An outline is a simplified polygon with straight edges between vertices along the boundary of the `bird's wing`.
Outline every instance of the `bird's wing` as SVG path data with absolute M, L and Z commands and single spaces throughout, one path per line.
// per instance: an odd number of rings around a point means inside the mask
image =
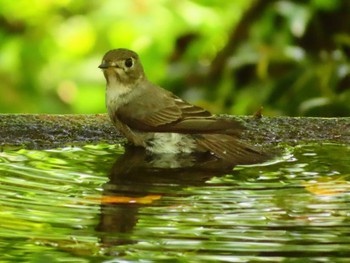
M 154 92 L 144 92 L 139 98 L 135 98 L 132 103 L 126 104 L 118 109 L 116 113 L 119 120 L 126 124 L 131 128 L 141 131 L 154 132 L 167 132 L 190 133 L 211 133 L 215 132 L 220 133 L 226 133 L 237 134 L 242 127 L 238 122 L 232 120 L 215 117 L 209 112 L 200 107 L 191 104 L 177 97 L 171 93 L 165 90 L 157 88 Z

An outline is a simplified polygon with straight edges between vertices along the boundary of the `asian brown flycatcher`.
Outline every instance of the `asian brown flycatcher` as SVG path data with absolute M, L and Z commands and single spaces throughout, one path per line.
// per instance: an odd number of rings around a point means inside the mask
M 139 56 L 131 50 L 121 48 L 108 51 L 104 56 L 100 65 L 106 80 L 106 104 L 109 116 L 115 127 L 134 145 L 143 147 L 151 153 L 162 154 L 170 153 L 174 154 L 204 152 L 209 152 L 217 157 L 235 164 L 245 164 L 259 162 L 264 159 L 265 154 L 256 148 L 239 140 L 239 136 L 243 128 L 240 123 L 232 119 L 215 116 L 203 108 L 191 104 L 183 100 L 172 93 L 150 82 L 145 75 Z

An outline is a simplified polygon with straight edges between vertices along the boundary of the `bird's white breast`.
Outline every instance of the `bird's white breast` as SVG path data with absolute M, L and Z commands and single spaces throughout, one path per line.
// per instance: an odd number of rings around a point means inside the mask
M 166 153 L 173 154 L 186 153 L 190 153 L 194 151 L 196 147 L 195 141 L 190 135 L 175 133 L 154 133 L 151 140 L 147 141 L 147 149 L 151 152 L 159 154 Z
M 113 112 L 119 107 L 125 103 L 126 103 L 126 97 L 125 95 L 131 91 L 131 88 L 125 85 L 118 81 L 116 77 L 114 75 L 110 75 L 108 79 L 108 83 L 106 89 L 106 106 L 110 115 Z

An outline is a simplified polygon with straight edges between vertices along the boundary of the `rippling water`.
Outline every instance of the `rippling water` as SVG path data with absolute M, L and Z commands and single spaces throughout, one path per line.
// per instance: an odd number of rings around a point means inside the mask
M 170 260 L 185 262 L 341 262 L 350 262 L 350 147 L 345 145 L 324 144 L 320 145 L 307 145 L 290 148 L 288 152 L 277 160 L 259 165 L 228 167 L 219 162 L 208 161 L 196 162 L 187 157 L 177 160 L 170 156 L 151 158 L 137 151 L 124 151 L 123 147 L 107 145 L 78 147 L 40 151 L 28 150 L 6 151 L 0 152 L 0 262 L 144 262 Z

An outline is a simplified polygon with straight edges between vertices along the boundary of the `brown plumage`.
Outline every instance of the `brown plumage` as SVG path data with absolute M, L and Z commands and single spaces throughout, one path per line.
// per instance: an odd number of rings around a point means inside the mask
M 185 101 L 170 92 L 149 82 L 144 73 L 143 68 L 138 56 L 135 52 L 125 49 L 115 49 L 106 53 L 100 66 L 103 70 L 107 82 L 106 93 L 106 102 L 109 114 L 113 123 L 127 138 L 130 142 L 137 146 L 141 146 L 154 153 L 178 153 L 209 152 L 220 158 L 236 164 L 255 163 L 265 159 L 266 155 L 256 148 L 239 141 L 239 135 L 243 129 L 241 124 L 231 119 L 214 116 L 206 110 Z

